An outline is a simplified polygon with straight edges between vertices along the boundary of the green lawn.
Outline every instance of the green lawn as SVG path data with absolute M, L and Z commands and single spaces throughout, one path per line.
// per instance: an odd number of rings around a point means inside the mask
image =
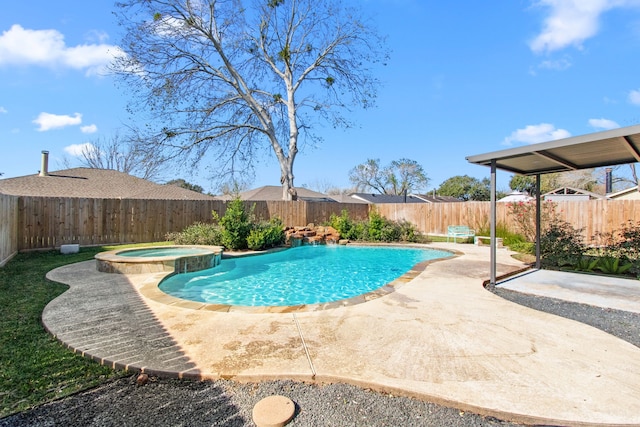
M 82 248 L 78 254 L 61 255 L 59 251 L 20 253 L 0 270 L 0 418 L 35 406 L 94 386 L 111 378 L 125 375 L 124 371 L 115 371 L 73 353 L 47 333 L 41 324 L 41 314 L 47 303 L 65 291 L 67 286 L 49 281 L 44 277 L 47 272 L 62 265 L 92 259 L 97 252 L 114 249 L 113 245 L 93 248 Z

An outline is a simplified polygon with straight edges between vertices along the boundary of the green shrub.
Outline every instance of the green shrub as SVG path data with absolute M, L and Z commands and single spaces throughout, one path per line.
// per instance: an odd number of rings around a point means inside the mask
M 253 226 L 251 220 L 252 212 L 247 212 L 244 204 L 241 199 L 237 198 L 230 201 L 227 206 L 224 216 L 220 219 L 219 223 L 222 228 L 222 244 L 228 249 L 232 250 L 247 249 L 247 239 Z
M 607 256 L 599 258 L 594 268 L 606 274 L 623 274 L 633 266 L 630 262 L 623 260 L 620 265 L 621 259 Z
M 275 218 L 270 221 L 265 221 L 255 224 L 254 225 L 247 238 L 247 245 L 250 250 L 261 250 L 279 246 L 285 242 L 285 235 L 282 222 L 279 218 Z
M 499 222 L 496 226 L 496 238 L 502 238 L 504 246 L 506 246 L 515 251 L 525 253 L 530 253 L 525 250 L 517 250 L 512 247 L 520 247 L 524 249 L 529 246 L 523 243 L 527 242 L 526 238 L 521 234 L 510 231 L 507 226 Z M 490 229 L 489 225 L 485 225 L 481 228 L 476 230 L 476 235 L 481 236 L 490 236 Z
M 535 244 L 530 242 L 526 242 L 522 241 L 524 242 L 516 242 L 509 244 L 505 245 L 506 246 L 512 251 L 526 254 L 534 254 L 535 252 Z M 504 244 L 504 240 L 503 239 L 503 244 Z
M 426 240 L 418 231 L 415 225 L 405 220 L 396 222 L 399 230 L 399 240 L 406 242 L 422 242 Z
M 329 222 L 329 225 L 338 231 L 341 237 L 345 239 L 358 240 L 357 235 L 356 225 L 354 221 L 350 219 L 349 214 L 347 210 L 342 210 L 340 217 L 335 214 L 331 214 Z
M 183 245 L 223 245 L 222 236 L 222 231 L 219 225 L 199 222 L 197 222 L 185 228 L 182 232 L 167 233 L 165 240 L 172 241 L 176 244 Z
M 578 264 L 586 251 L 586 247 L 583 241 L 582 233 L 582 229 L 576 229 L 568 223 L 563 221 L 554 221 L 542 235 L 540 241 L 542 263 L 544 267 L 555 268 L 570 266 L 574 266 Z
M 640 222 L 634 223 L 631 219 L 627 223 L 623 224 L 617 232 L 618 240 L 613 244 L 614 253 L 610 255 L 622 258 L 632 265 L 628 268 L 629 272 L 634 274 L 640 278 Z
M 577 271 L 587 272 L 591 272 L 596 269 L 600 259 L 596 257 L 583 256 L 573 265 L 569 265 L 565 266 L 565 269 Z
M 380 241 L 384 241 L 383 236 L 390 234 L 389 230 L 382 230 L 388 227 L 388 225 L 385 219 L 375 210 L 370 212 L 368 224 L 367 228 L 367 240 L 375 242 Z
M 343 210 L 340 216 L 332 214 L 329 221 L 329 225 L 337 230 L 340 234 L 341 238 L 357 241 L 384 242 L 394 242 L 398 241 L 409 242 L 415 242 L 422 241 L 423 237 L 419 233 L 414 225 L 407 221 L 391 221 L 382 216 L 376 211 L 371 212 L 368 219 L 359 221 L 353 220 L 349 217 L 348 211 Z

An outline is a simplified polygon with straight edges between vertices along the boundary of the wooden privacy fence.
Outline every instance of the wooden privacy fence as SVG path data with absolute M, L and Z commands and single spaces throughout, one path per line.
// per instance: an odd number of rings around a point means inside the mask
M 160 241 L 164 240 L 167 233 L 182 230 L 195 222 L 212 222 L 212 210 L 223 216 L 228 202 L 216 200 L 156 200 L 19 197 L 17 209 L 18 250 L 52 248 L 69 243 L 78 243 L 82 245 L 97 245 L 113 243 L 134 243 Z M 283 220 L 284 224 L 290 226 L 325 222 L 333 212 L 339 214 L 342 209 L 346 209 L 353 213 L 354 217 L 363 218 L 368 215 L 368 206 L 359 204 L 269 201 L 261 202 L 244 202 L 248 209 L 253 208 L 253 212 L 257 219 L 269 219 L 277 216 Z
M 381 215 L 392 220 L 406 220 L 416 225 L 421 232 L 431 234 L 446 234 L 447 226 L 452 225 L 467 225 L 477 230 L 489 228 L 490 202 L 466 202 L 464 203 L 406 204 L 382 204 L 375 207 Z M 554 204 L 558 218 L 567 222 L 577 229 L 583 229 L 582 235 L 588 243 L 597 232 L 614 232 L 631 219 L 634 223 L 640 221 L 640 200 L 590 200 L 581 201 L 541 202 Z M 511 231 L 517 232 L 518 230 L 514 216 L 509 214 L 509 203 L 497 203 L 496 210 L 497 223 L 505 226 Z
M 19 250 L 54 248 L 67 243 L 92 245 L 162 241 L 168 232 L 180 231 L 196 221 L 212 222 L 212 210 L 223 216 L 228 202 L 216 200 L 147 200 L 23 197 L 0 195 L 0 266 Z M 346 209 L 352 218 L 361 219 L 366 217 L 372 208 L 391 220 L 406 220 L 416 225 L 419 231 L 429 234 L 445 234 L 448 225 L 467 225 L 476 229 L 488 228 L 490 207 L 489 202 L 479 202 L 424 204 L 387 204 L 372 206 L 361 204 L 269 201 L 265 202 L 245 202 L 248 207 L 254 206 L 254 215 L 260 219 L 281 218 L 286 226 L 319 224 L 328 220 L 331 214 L 337 214 Z M 594 200 L 578 202 L 556 202 L 556 211 L 561 218 L 577 228 L 584 228 L 583 236 L 588 240 L 597 232 L 612 232 L 628 221 L 640 222 L 640 201 Z M 497 221 L 513 231 L 517 231 L 513 218 L 508 212 L 507 204 L 497 203 Z
M 0 266 L 2 266 L 12 258 L 18 252 L 18 232 L 19 228 L 18 217 L 18 197 L 0 194 Z

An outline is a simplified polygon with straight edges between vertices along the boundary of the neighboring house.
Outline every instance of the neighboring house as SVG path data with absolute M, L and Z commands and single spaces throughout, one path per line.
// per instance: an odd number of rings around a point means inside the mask
M 115 199 L 151 199 L 174 200 L 214 200 L 214 197 L 175 186 L 158 184 L 117 171 L 113 170 L 86 168 L 75 168 L 53 172 L 46 172 L 38 174 L 0 180 L 0 193 L 9 195 L 22 196 L 88 198 Z
M 265 186 L 239 193 L 238 195 L 241 200 L 254 201 L 282 201 L 283 190 L 281 186 Z M 336 202 L 334 199 L 327 195 L 300 187 L 296 187 L 297 196 L 297 200 L 302 201 L 331 202 Z M 224 195 L 216 197 L 217 199 L 224 200 L 231 200 L 236 197 L 233 195 Z
M 624 200 L 640 200 L 640 194 L 638 185 L 630 188 L 613 193 L 609 193 L 607 196 L 611 199 Z
M 450 196 L 430 195 L 428 194 L 412 194 L 412 196 L 419 198 L 428 203 L 451 203 L 464 202 L 456 197 Z
M 543 200 L 550 201 L 582 201 L 603 199 L 605 200 L 610 197 L 588 191 L 586 190 L 569 187 L 561 187 L 546 193 L 541 196 Z
M 377 204 L 400 203 L 427 203 L 422 199 L 413 195 L 406 195 L 408 196 L 400 195 L 374 194 L 370 193 L 353 193 L 349 196 L 355 199 L 363 201 L 370 204 Z
M 527 202 L 534 199 L 526 193 L 517 191 L 513 191 L 513 192 L 502 198 L 496 201 L 499 202 Z
M 338 195 L 332 195 L 328 196 L 330 197 L 339 203 L 348 203 L 365 204 L 369 204 L 369 203 L 361 199 L 355 198 L 353 197 L 349 194 L 340 194 Z

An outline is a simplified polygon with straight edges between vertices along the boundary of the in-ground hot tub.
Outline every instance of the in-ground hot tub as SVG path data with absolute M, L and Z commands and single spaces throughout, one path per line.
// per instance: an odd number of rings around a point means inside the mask
M 220 263 L 223 248 L 218 246 L 187 245 L 189 246 L 161 246 L 138 248 L 122 249 L 104 252 L 95 255 L 98 271 L 109 273 L 134 274 L 164 272 L 172 272 L 181 273 L 198 271 L 214 267 Z

